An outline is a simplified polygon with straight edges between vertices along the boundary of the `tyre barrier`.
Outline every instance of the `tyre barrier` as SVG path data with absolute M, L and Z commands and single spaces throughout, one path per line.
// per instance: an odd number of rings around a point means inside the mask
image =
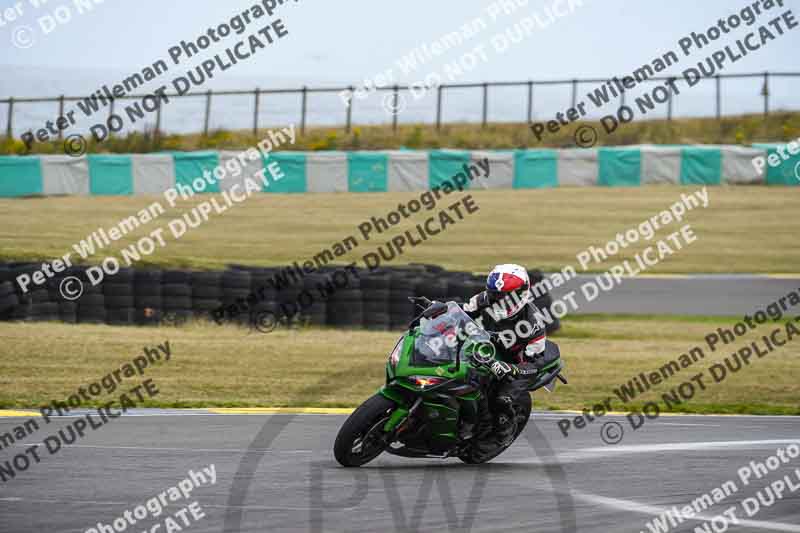
M 285 284 L 275 283 L 276 276 L 285 271 L 284 267 L 264 268 L 231 264 L 225 271 L 205 271 L 138 269 L 123 269 L 95 285 L 91 283 L 84 267 L 74 266 L 57 273 L 44 284 L 24 293 L 14 280 L 22 273 L 31 274 L 41 267 L 39 263 L 0 263 L 0 321 L 50 321 L 118 325 L 144 325 L 179 324 L 193 318 L 231 321 L 251 327 L 274 320 L 275 326 L 316 325 L 338 328 L 359 328 L 382 331 L 403 329 L 415 315 L 414 305 L 407 299 L 411 296 L 425 296 L 431 299 L 463 302 L 484 289 L 485 277 L 467 272 L 448 271 L 436 265 L 418 264 L 369 270 L 338 267 L 324 267 Z M 81 281 L 84 292 L 77 298 L 68 300 L 61 292 L 62 279 L 73 276 Z M 545 292 L 535 299 L 536 306 L 543 310 L 552 308 L 552 297 Z M 531 284 L 542 282 L 543 274 L 538 270 L 530 269 Z M 548 333 L 559 330 L 559 318 L 553 317 L 552 323 L 546 324 Z

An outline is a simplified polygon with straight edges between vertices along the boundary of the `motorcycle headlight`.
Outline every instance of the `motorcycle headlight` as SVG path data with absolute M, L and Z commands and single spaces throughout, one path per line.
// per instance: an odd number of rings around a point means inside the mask
M 431 387 L 443 383 L 448 380 L 446 378 L 431 376 L 409 376 L 407 379 L 413 384 L 418 387 L 422 388 Z
M 403 344 L 404 338 L 401 338 L 397 343 L 395 347 L 391 353 L 389 359 L 389 363 L 391 364 L 392 368 L 396 368 L 397 364 L 398 364 Z

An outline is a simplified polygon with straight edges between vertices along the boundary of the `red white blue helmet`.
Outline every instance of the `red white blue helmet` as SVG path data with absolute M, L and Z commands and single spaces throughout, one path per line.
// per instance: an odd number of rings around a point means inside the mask
M 497 320 L 502 320 L 514 317 L 523 310 L 528 303 L 533 299 L 530 289 L 530 282 L 528 274 L 524 267 L 514 264 L 502 264 L 494 267 L 487 278 L 486 291 L 489 301 L 493 304 L 492 313 Z

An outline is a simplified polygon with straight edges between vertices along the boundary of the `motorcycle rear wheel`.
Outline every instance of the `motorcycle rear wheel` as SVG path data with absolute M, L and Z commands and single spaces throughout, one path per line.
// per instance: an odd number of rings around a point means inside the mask
M 383 452 L 389 444 L 385 439 L 383 427 L 396 407 L 395 403 L 380 394 L 376 394 L 367 400 L 350 415 L 339 431 L 334 444 L 334 456 L 341 465 L 347 467 L 356 467 L 364 465 L 375 458 Z
M 514 403 L 514 409 L 517 427 L 515 431 L 514 438 L 508 446 L 499 447 L 495 450 L 487 452 L 482 452 L 476 448 L 477 444 L 472 446 L 468 451 L 458 456 L 461 461 L 468 464 L 479 464 L 487 462 L 498 456 L 511 446 L 525 429 L 529 420 L 532 408 L 532 401 L 531 396 L 527 391 L 523 391 L 519 396 Z

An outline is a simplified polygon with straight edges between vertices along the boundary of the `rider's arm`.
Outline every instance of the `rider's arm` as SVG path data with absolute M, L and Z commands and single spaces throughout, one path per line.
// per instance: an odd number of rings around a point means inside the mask
M 518 364 L 510 364 L 499 360 L 495 360 L 489 365 L 489 369 L 496 379 L 501 381 L 507 377 L 515 379 L 519 378 L 522 379 L 536 375 L 538 370 L 533 363 L 525 362 Z
M 528 322 L 533 326 L 533 330 L 525 348 L 525 356 L 531 359 L 544 352 L 546 343 L 546 330 L 543 322 L 540 317 L 541 313 L 532 302 L 528 304 Z
M 488 297 L 485 291 L 484 291 L 471 297 L 469 301 L 463 304 L 462 303 L 462 308 L 471 318 L 475 318 L 481 314 L 482 310 L 489 306 L 489 302 Z

